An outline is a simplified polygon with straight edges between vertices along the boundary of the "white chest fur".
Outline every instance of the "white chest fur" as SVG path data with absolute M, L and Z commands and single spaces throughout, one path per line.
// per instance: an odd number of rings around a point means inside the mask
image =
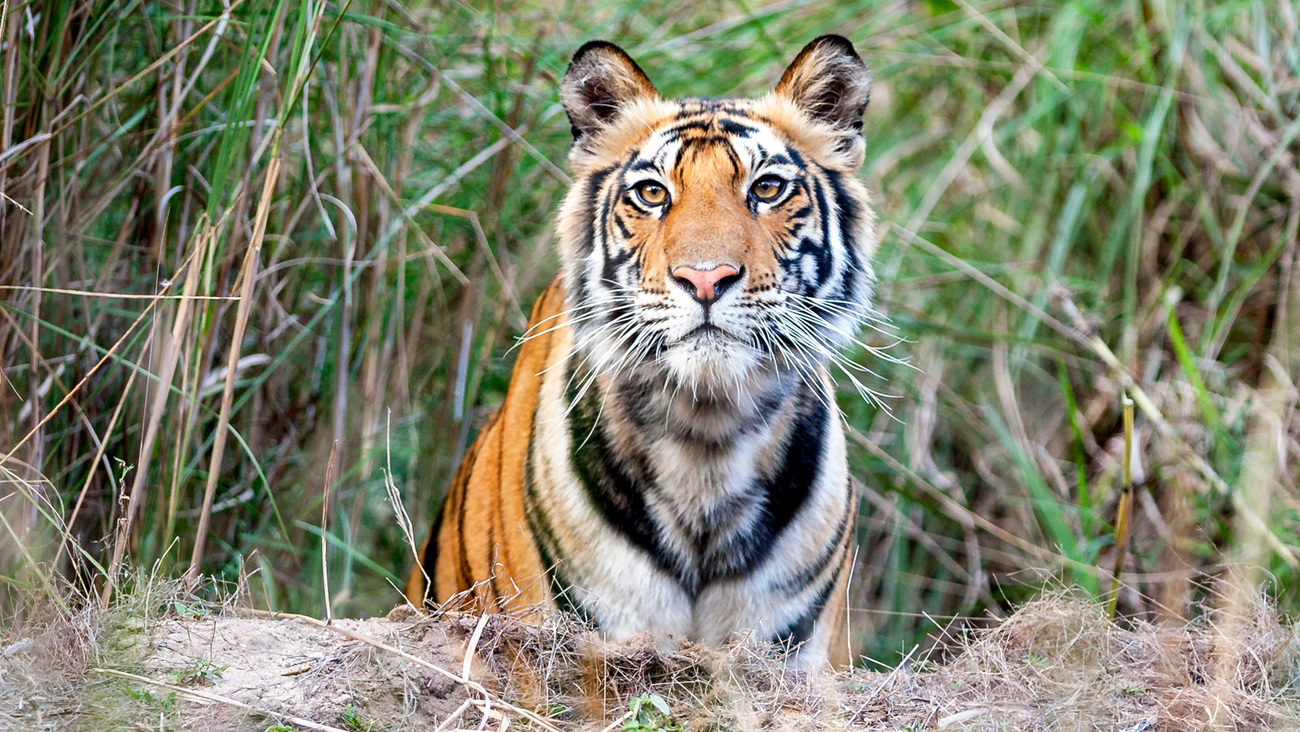
M 827 412 L 820 433 L 818 467 L 799 505 L 778 533 L 763 536 L 770 546 L 742 547 L 772 510 L 770 493 L 787 489 L 770 479 L 786 456 L 794 412 L 778 409 L 761 429 L 742 431 L 726 442 L 681 438 L 625 418 L 608 398 L 599 407 L 600 431 L 578 439 L 571 422 L 575 415 L 567 378 L 546 379 L 540 401 L 531 455 L 534 489 L 548 508 L 555 566 L 551 568 L 571 589 L 559 604 L 589 615 L 606 634 L 616 639 L 647 632 L 719 645 L 738 632 L 767 640 L 808 615 L 810 608 L 825 600 L 826 582 L 809 581 L 826 572 L 827 556 L 839 543 L 851 500 L 841 425 Z M 622 466 L 636 475 L 640 513 L 623 506 L 614 506 L 643 525 L 623 526 L 593 508 L 593 490 L 573 451 L 593 449 L 592 439 L 636 445 L 636 465 Z M 756 558 L 751 562 L 714 571 L 734 551 Z M 816 636 L 807 650 L 811 657 L 826 645 Z M 653 543 L 636 533 L 653 529 Z

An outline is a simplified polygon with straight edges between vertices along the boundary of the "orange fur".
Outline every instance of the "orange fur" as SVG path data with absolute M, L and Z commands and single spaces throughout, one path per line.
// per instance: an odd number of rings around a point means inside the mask
M 417 563 L 408 580 L 405 595 L 416 605 L 429 601 L 442 605 L 460 592 L 473 591 L 467 601 L 479 607 L 500 610 L 529 609 L 549 602 L 544 575 L 534 540 L 524 516 L 522 484 L 542 373 L 551 358 L 551 350 L 563 323 L 563 294 L 558 277 L 534 304 L 529 327 L 540 334 L 521 345 L 505 401 L 489 421 L 461 463 L 446 499 L 436 537 L 437 559 L 431 574 L 432 588 L 426 587 L 425 568 Z M 421 548 L 422 557 L 435 537 L 432 531 Z

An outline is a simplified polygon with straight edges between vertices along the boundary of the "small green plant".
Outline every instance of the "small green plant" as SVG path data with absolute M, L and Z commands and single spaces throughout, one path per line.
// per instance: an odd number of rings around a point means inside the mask
M 623 732 L 681 732 L 682 727 L 672 719 L 670 709 L 666 701 L 657 694 L 646 693 L 631 699 L 629 707 L 630 715 L 624 723 Z
M 281 724 L 274 724 L 267 727 L 265 732 L 297 732 L 297 729 L 291 725 Z
M 340 714 L 340 723 L 342 727 L 353 732 L 373 732 L 374 730 L 387 729 L 386 726 L 379 726 L 372 720 L 366 720 L 358 709 L 353 704 L 348 704 Z
M 155 694 L 146 689 L 137 689 L 130 686 L 126 687 L 127 692 L 132 698 L 146 706 L 159 708 L 165 712 L 169 712 L 174 710 L 176 706 L 177 696 L 175 692 L 171 692 L 164 696 L 155 695 Z
M 180 685 L 193 685 L 214 683 L 220 680 L 228 665 L 218 665 L 207 659 L 192 659 L 186 667 L 172 672 Z
M 172 608 L 177 615 L 184 618 L 202 618 L 208 616 L 211 611 L 205 606 L 199 603 L 189 604 L 177 600 L 172 602 Z

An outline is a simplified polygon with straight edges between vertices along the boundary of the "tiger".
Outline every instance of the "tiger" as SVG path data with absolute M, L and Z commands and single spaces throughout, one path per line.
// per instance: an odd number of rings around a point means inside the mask
M 560 271 L 536 301 L 518 350 L 506 397 L 464 456 L 405 589 L 411 603 L 435 607 L 454 599 L 494 611 L 558 610 L 574 614 L 614 641 L 640 635 L 720 647 L 739 638 L 777 643 L 805 670 L 847 661 L 846 586 L 851 570 L 860 488 L 849 473 L 845 438 L 829 366 L 873 314 L 875 218 L 866 188 L 855 176 L 866 155 L 862 125 L 871 90 L 871 74 L 848 39 L 827 34 L 803 47 L 772 90 L 760 98 L 662 98 L 637 62 L 612 42 L 591 41 L 577 49 L 560 84 L 560 98 L 573 132 L 569 161 L 575 179 L 556 216 Z

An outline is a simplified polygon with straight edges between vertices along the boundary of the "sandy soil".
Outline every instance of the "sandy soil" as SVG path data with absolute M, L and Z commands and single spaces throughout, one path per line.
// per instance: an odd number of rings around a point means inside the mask
M 258 709 L 258 714 L 218 701 L 196 701 L 183 729 L 224 730 L 240 726 L 265 730 L 267 715 L 286 720 L 291 716 L 327 725 L 338 725 L 365 726 L 428 729 L 435 727 L 468 698 L 464 686 L 394 654 L 299 620 L 231 616 L 196 619 L 170 619 L 158 624 L 151 632 L 151 652 L 143 666 L 143 676 L 237 701 Z M 336 627 L 392 646 L 446 669 L 459 669 L 463 643 L 457 626 L 426 624 L 416 626 L 380 619 L 335 621 Z M 252 716 L 257 723 L 241 724 Z
M 530 623 L 498 616 L 422 617 L 403 607 L 384 619 L 319 621 L 232 609 L 177 613 L 170 604 L 152 620 L 137 613 L 50 624 L 0 646 L 0 729 L 27 730 L 375 730 L 618 730 L 626 725 L 630 699 L 650 691 L 664 698 L 673 721 L 637 729 L 734 730 L 1117 730 L 1143 732 L 1207 729 L 1300 730 L 1296 628 L 1284 625 L 1263 602 L 1242 617 L 1217 617 L 1180 628 L 1109 623 L 1094 604 L 1058 597 L 1030 604 L 997 627 L 975 635 L 938 664 L 918 659 L 896 672 L 799 676 L 765 650 L 739 645 L 723 652 L 686 645 L 666 654 L 647 638 L 614 645 L 562 618 Z

